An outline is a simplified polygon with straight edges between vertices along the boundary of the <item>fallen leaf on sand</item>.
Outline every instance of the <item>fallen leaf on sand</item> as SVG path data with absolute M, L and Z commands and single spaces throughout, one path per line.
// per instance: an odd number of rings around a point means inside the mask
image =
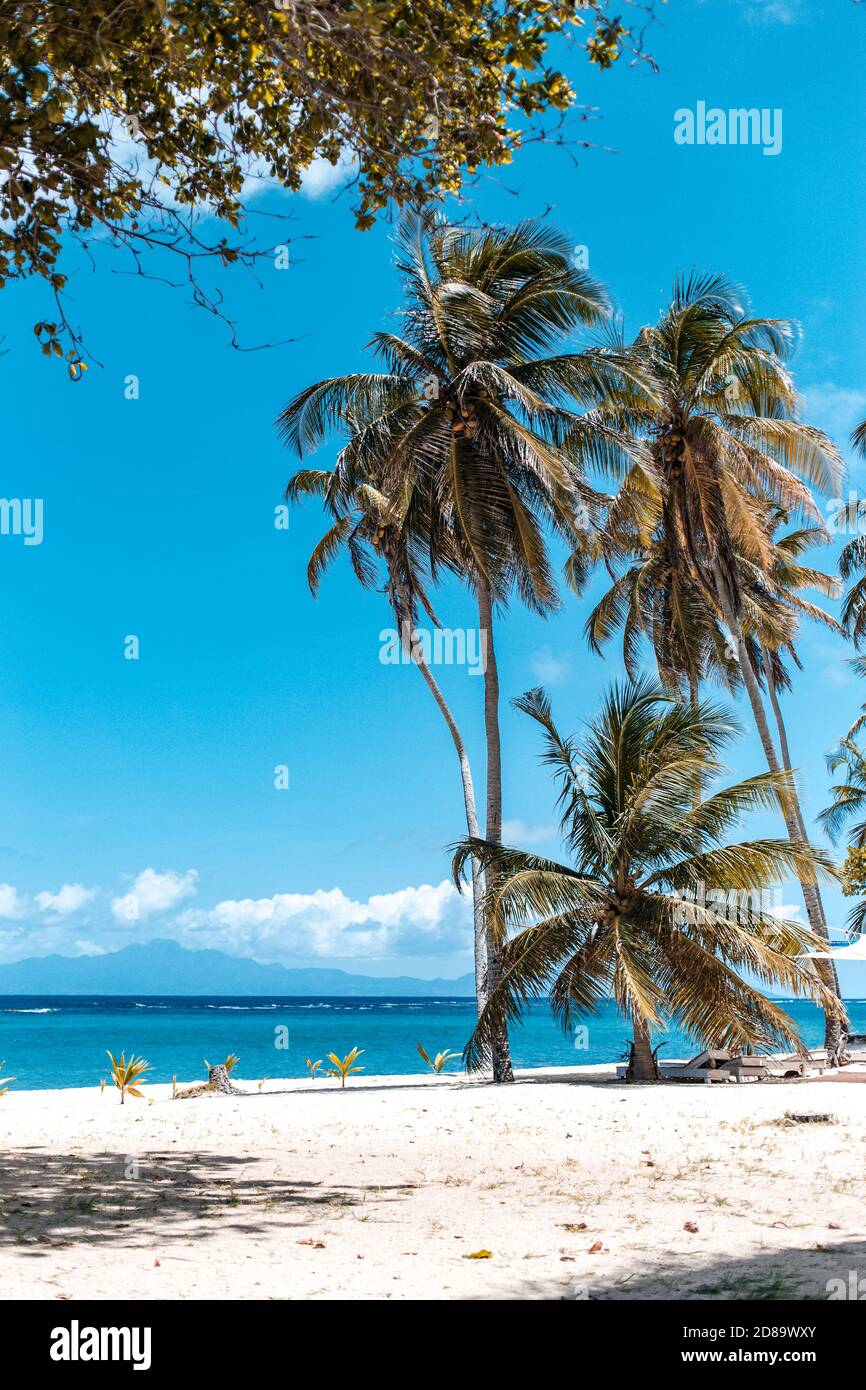
M 470 1253 L 464 1255 L 463 1258 L 475 1260 L 482 1259 L 488 1259 L 492 1258 L 492 1252 L 488 1250 L 483 1249 Z
M 601 1253 L 604 1247 L 601 1241 L 597 1241 L 589 1248 L 588 1253 Z
M 298 1245 L 309 1246 L 318 1249 L 326 1248 L 324 1242 L 314 1240 L 310 1237 L 305 1239 L 301 1239 L 296 1242 Z
M 699 1233 L 699 1227 L 695 1223 L 691 1221 L 686 1221 L 684 1225 L 683 1229 L 688 1232 L 693 1233 Z

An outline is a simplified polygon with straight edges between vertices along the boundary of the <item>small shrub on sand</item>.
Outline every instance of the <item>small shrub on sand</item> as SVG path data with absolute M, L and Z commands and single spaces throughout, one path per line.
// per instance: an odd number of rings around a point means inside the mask
M 142 1058 L 137 1058 L 132 1054 L 128 1062 L 123 1051 L 117 1060 L 110 1051 L 107 1052 L 111 1065 L 111 1072 L 114 1083 L 120 1092 L 120 1102 L 124 1105 L 126 1093 L 138 1098 L 143 1098 L 142 1092 L 138 1088 L 136 1084 L 146 1071 L 152 1070 L 149 1064 Z
M 448 1062 L 461 1056 L 459 1052 L 446 1050 L 436 1053 L 432 1060 L 421 1043 L 417 1041 L 416 1049 L 419 1054 L 427 1065 L 436 1073 L 442 1073 Z
M 356 1060 L 366 1050 L 355 1047 L 341 1060 L 335 1053 L 328 1053 L 329 1060 L 333 1063 L 333 1067 L 329 1070 L 329 1075 L 341 1077 L 341 1088 L 344 1088 L 347 1076 L 366 1069 L 364 1067 L 355 1065 Z

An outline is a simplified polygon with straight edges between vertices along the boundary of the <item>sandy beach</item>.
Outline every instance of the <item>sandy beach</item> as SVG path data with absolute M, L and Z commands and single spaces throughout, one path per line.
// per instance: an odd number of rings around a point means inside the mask
M 785 1084 L 625 1086 L 614 1081 L 612 1066 L 519 1074 L 517 1085 L 499 1088 L 460 1076 L 357 1078 L 342 1092 L 335 1080 L 240 1083 L 250 1095 L 172 1101 L 168 1087 L 146 1087 L 147 1100 L 120 1101 L 112 1089 L 10 1092 L 0 1102 L 0 1280 L 7 1298 L 438 1299 L 827 1298 L 827 1281 L 866 1267 L 866 1212 L 862 1192 L 866 1111 L 866 1087 L 845 1079 Z M 789 1114 L 830 1116 L 823 1122 L 792 1120 Z

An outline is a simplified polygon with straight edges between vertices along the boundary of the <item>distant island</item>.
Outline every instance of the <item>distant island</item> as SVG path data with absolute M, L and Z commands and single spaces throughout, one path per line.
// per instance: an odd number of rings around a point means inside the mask
M 427 980 L 404 976 L 385 978 L 356 975 L 337 969 L 315 968 L 294 969 L 231 956 L 213 949 L 189 950 L 169 939 L 155 939 L 103 955 L 70 957 L 54 954 L 0 966 L 0 995 L 105 995 L 210 996 L 368 996 L 471 997 L 474 993 L 473 975 L 467 974 L 452 980 Z

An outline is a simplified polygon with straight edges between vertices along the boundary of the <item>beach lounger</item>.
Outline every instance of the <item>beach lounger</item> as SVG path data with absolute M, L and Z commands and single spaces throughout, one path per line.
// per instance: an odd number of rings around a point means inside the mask
M 733 1079 L 722 1071 L 723 1065 L 730 1060 L 730 1051 L 718 1049 L 710 1049 L 702 1052 L 685 1062 L 659 1063 L 659 1075 L 661 1080 L 673 1080 L 712 1083 L 716 1081 L 726 1081 Z M 627 1068 L 620 1065 L 617 1069 L 617 1079 L 624 1079 Z
M 823 1063 L 804 1053 L 785 1056 L 744 1054 L 730 1060 L 722 1068 L 738 1082 L 748 1080 L 781 1079 L 803 1077 L 811 1070 L 823 1071 Z
M 698 1081 L 710 1084 L 716 1081 L 721 1081 L 730 1079 L 722 1069 L 730 1060 L 730 1051 L 721 1049 L 709 1049 L 682 1063 L 660 1063 L 660 1074 L 662 1079 L 669 1080 Z

